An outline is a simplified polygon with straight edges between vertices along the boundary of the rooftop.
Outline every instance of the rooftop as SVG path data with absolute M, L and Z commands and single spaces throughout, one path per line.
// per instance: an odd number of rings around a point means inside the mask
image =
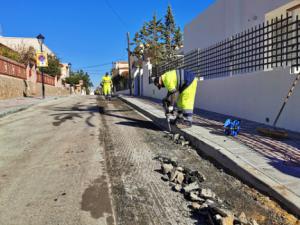
M 38 51 L 40 50 L 40 46 L 37 39 L 33 37 L 1 37 L 0 35 L 0 43 L 16 51 L 20 50 L 20 48 L 25 47 L 23 46 L 28 47 L 32 46 L 36 51 Z M 53 52 L 47 45 L 43 44 L 43 50 L 49 54 L 54 54 Z

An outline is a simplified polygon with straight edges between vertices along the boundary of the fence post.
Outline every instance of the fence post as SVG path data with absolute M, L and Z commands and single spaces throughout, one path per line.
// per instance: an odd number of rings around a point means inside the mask
M 201 76 L 200 71 L 200 50 L 201 49 L 197 48 L 197 54 L 196 52 L 197 56 L 197 63 L 196 66 L 197 64 L 196 76 L 200 77 Z
M 57 74 L 56 76 L 55 74 L 54 81 L 54 86 L 57 87 L 58 81 L 57 77 L 58 78 Z
M 298 28 L 299 24 L 299 18 L 297 14 L 296 17 L 296 67 L 297 69 L 296 70 L 298 74 L 300 72 L 299 69 L 299 26 Z

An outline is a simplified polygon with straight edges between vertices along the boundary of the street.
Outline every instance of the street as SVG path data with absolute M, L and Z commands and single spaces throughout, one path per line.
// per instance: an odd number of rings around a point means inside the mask
M 235 213 L 245 212 L 247 216 L 255 218 L 263 224 L 293 224 L 293 218 L 272 201 L 239 181 L 197 154 L 192 148 L 178 145 L 164 137 L 164 133 L 150 121 L 119 100 L 105 101 L 102 97 L 88 96 L 76 96 L 43 103 L 32 107 L 24 111 L 1 118 L 0 125 L 0 225 L 61 225 L 126 224 L 130 225 L 147 224 L 159 225 L 172 224 L 206 224 L 202 215 L 193 213 L 189 207 L 190 203 L 179 193 L 172 191 L 168 183 L 163 181 L 159 172 L 160 165 L 158 161 L 153 160 L 158 154 L 173 158 L 183 165 L 201 171 L 208 179 L 203 185 L 214 190 L 218 196 L 231 206 Z
M 89 98 L 73 97 L 75 98 L 62 99 L 33 107 L 25 111 L 0 119 L 0 225 L 27 224 L 25 225 L 58 224 L 114 224 L 114 216 L 109 191 L 103 146 L 99 144 L 99 137 L 100 117 L 94 98 Z
M 300 225 L 300 53 L 300 0 L 275 0 L 253 1 L 246 0 L 150 1 L 143 7 L 144 2 L 137 0 L 129 2 L 117 0 L 93 1 L 62 1 L 38 2 L 1 1 L 0 26 L 0 225 Z

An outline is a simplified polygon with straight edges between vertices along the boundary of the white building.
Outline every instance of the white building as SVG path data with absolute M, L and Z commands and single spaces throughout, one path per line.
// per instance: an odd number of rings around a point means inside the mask
M 195 19 L 185 26 L 184 31 L 184 52 L 186 53 L 197 48 L 205 48 L 233 35 L 241 32 L 256 25 L 260 24 L 266 20 L 266 18 L 271 19 L 282 14 L 285 15 L 288 9 L 300 4 L 299 0 L 294 1 L 290 0 L 224 0 L 218 0 L 206 10 L 195 18 Z M 277 11 L 276 14 L 273 12 Z
M 61 74 L 58 78 L 57 82 L 57 86 L 61 87 L 65 86 L 63 84 L 63 80 L 64 80 L 68 77 L 70 76 L 70 64 L 66 63 L 62 63 L 60 64 L 61 70 Z
M 278 68 L 233 75 L 199 81 L 195 105 L 196 109 L 197 108 L 241 118 L 272 125 L 295 78 L 295 74 L 290 74 L 290 67 L 280 67 Z M 244 31 L 279 16 L 288 14 L 294 16 L 299 14 L 300 0 L 218 0 L 206 10 L 185 26 L 184 33 L 184 54 L 196 49 L 204 49 Z M 286 106 L 277 124 L 280 127 L 300 132 L 300 85 L 295 90 L 292 96 Z M 160 99 L 166 94 L 165 90 L 158 90 L 149 80 L 151 73 L 151 64 L 148 62 L 143 62 L 142 73 L 139 74 L 141 82 L 141 88 L 140 95 L 148 97 Z
M 36 51 L 40 51 L 40 46 L 38 41 L 37 38 L 33 38 L 17 37 L 1 37 L 0 35 L 0 43 L 18 52 L 23 49 L 26 48 L 33 47 Z M 46 46 L 48 45 L 43 44 L 43 51 L 50 55 L 54 55 L 54 53 Z
M 282 68 L 274 70 L 262 71 L 245 74 L 206 80 L 199 82 L 196 100 L 196 107 L 210 111 L 234 116 L 272 125 L 295 78 L 295 74 L 290 74 L 290 68 Z M 299 13 L 300 0 L 293 1 L 289 0 L 219 0 L 190 23 L 185 26 L 184 35 L 184 47 L 186 52 L 199 48 L 206 48 L 213 44 L 256 25 L 263 23 L 264 21 L 273 19 L 277 16 L 288 13 L 295 15 Z M 284 128 L 296 131 L 300 131 L 300 87 L 296 87 L 295 91 L 285 108 L 278 122 L 278 126 Z
M 40 51 L 40 45 L 37 39 L 38 38 L 34 38 L 14 37 L 6 37 L 0 36 L 0 44 L 2 44 L 8 47 L 17 52 L 20 52 L 31 47 L 33 47 L 37 52 Z M 61 87 L 63 87 L 62 80 L 69 76 L 70 71 L 69 64 L 65 63 L 63 63 L 59 66 L 61 66 L 61 75 L 57 77 L 57 79 L 56 86 Z M 43 44 L 43 51 L 50 55 L 55 55 L 54 53 L 47 45 Z
M 113 77 L 118 75 L 126 77 L 128 76 L 128 72 L 129 68 L 128 63 L 127 61 L 116 61 L 118 62 L 114 62 L 112 70 L 112 75 Z
M 66 63 L 61 63 L 61 79 L 65 79 L 65 78 L 69 77 L 70 73 L 70 65 Z
M 112 73 L 112 77 L 113 81 L 113 83 L 115 79 L 119 80 L 118 82 L 114 83 L 114 91 L 119 91 L 123 90 L 128 89 L 129 85 L 128 79 L 129 73 L 129 66 L 127 61 L 118 61 L 113 63 Z

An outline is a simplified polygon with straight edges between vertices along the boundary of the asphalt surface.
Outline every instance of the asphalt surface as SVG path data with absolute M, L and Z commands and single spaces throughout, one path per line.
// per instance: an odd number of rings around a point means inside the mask
M 152 159 L 157 155 L 158 151 L 168 151 L 171 146 L 178 148 L 171 143 L 165 145 L 160 141 L 167 142 L 163 137 L 164 133 L 148 119 L 139 114 L 120 100 L 116 99 L 112 101 L 104 101 L 101 97 L 98 100 L 99 109 L 103 126 L 101 128 L 103 135 L 100 140 L 105 145 L 107 164 L 107 169 L 110 178 L 112 190 L 114 206 L 116 213 L 116 223 L 122 225 L 163 225 L 180 224 L 184 225 L 193 224 L 206 224 L 201 222 L 201 218 L 194 217 L 190 212 L 189 203 L 185 201 L 183 195 L 172 191 L 170 185 L 161 180 L 161 175 L 158 171 L 160 168 L 160 163 Z
M 223 171 L 198 154 L 194 149 L 177 145 L 168 139 L 164 137 L 164 133 L 150 121 L 119 100 L 105 101 L 102 97 L 90 96 L 79 96 L 43 103 L 32 107 L 24 111 L 0 118 L 0 225 L 109 225 L 134 225 L 207 224 L 204 217 L 194 213 L 190 208 L 190 202 L 186 201 L 182 194 L 172 191 L 168 183 L 163 181 L 159 172 L 160 164 L 152 158 L 161 155 L 175 159 L 182 165 L 191 169 L 200 171 L 207 177 L 207 181 L 202 185 L 211 189 L 231 207 L 234 213 L 238 214 L 244 211 L 248 218 L 254 218 L 262 225 L 296 224 L 296 219 L 284 211 L 275 203 Z
M 32 107 L 26 110 L 0 119 L 0 225 L 63 225 L 68 224 L 73 225 L 114 224 L 114 215 L 109 190 L 109 183 L 105 166 L 105 157 L 103 147 L 99 143 L 100 114 L 94 97 L 74 97 L 52 101 Z

